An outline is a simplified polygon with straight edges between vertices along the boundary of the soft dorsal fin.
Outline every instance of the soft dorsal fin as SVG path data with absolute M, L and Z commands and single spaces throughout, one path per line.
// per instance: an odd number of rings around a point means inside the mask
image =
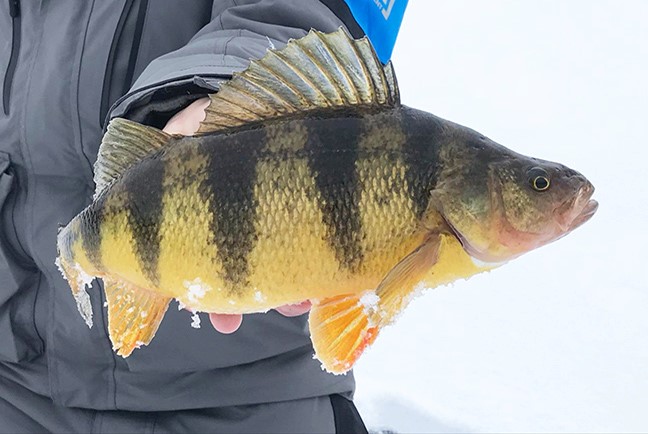
M 150 153 L 159 149 L 171 140 L 172 136 L 156 128 L 150 127 L 122 118 L 116 118 L 111 121 L 103 138 L 94 167 L 94 179 L 96 186 L 94 198 L 98 197 L 104 189 L 123 173 L 127 169 Z
M 211 132 L 243 125 L 251 122 L 260 121 L 312 110 L 356 106 L 379 107 L 393 107 L 400 104 L 399 92 L 391 62 L 384 66 L 379 61 L 370 42 L 366 37 L 358 40 L 353 39 L 341 28 L 334 32 L 327 34 L 312 29 L 303 39 L 291 40 L 282 50 L 269 50 L 262 59 L 252 61 L 247 69 L 241 73 L 235 73 L 230 81 L 222 85 L 219 92 L 210 96 L 211 102 L 198 132 Z

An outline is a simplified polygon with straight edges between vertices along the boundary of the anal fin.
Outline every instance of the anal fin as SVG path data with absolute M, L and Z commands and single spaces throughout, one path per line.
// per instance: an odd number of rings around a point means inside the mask
M 438 260 L 441 239 L 439 234 L 431 234 L 420 246 L 404 258 L 390 270 L 375 291 L 368 291 L 363 294 L 345 295 L 323 300 L 313 305 L 309 318 L 310 333 L 317 357 L 327 371 L 337 374 L 341 374 L 349 371 L 368 346 L 374 342 L 382 327 L 391 324 L 412 298 L 417 286 Z
M 161 296 L 150 291 L 120 281 L 104 280 L 106 297 L 108 305 L 108 329 L 113 348 L 121 357 L 128 357 L 135 349 L 144 345 L 148 345 L 156 333 L 172 298 Z

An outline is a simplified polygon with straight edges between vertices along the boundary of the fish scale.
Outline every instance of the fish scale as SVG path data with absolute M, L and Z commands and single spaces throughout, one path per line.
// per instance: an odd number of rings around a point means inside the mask
M 384 327 L 392 323 L 420 291 L 490 270 L 528 251 L 554 241 L 589 220 L 597 208 L 592 186 L 584 176 L 559 164 L 520 155 L 467 128 L 401 105 L 392 65 L 381 66 L 367 39 L 353 40 L 342 29 L 329 35 L 314 31 L 253 63 L 221 88 L 211 99 L 196 137 L 179 137 L 123 119 L 113 119 L 103 140 L 95 167 L 96 199 L 58 234 L 59 264 L 88 326 L 92 324 L 91 304 L 85 286 L 94 277 L 103 278 L 108 306 L 108 327 L 114 350 L 125 357 L 152 340 L 173 298 L 192 310 L 229 314 L 259 312 L 310 299 L 309 328 L 316 355 L 327 371 L 346 373 Z

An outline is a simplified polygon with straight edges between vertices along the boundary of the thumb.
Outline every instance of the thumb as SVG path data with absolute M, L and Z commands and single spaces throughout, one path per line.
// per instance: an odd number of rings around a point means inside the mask
M 165 132 L 169 134 L 178 134 L 188 136 L 195 134 L 198 130 L 201 122 L 205 119 L 206 115 L 205 110 L 209 105 L 211 100 L 206 96 L 195 101 L 184 109 L 174 115 L 167 123 L 163 130 Z

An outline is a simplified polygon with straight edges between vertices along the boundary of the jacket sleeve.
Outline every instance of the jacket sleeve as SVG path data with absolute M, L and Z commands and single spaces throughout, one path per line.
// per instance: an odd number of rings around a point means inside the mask
M 161 56 L 150 63 L 135 82 L 129 92 L 118 100 L 109 111 L 108 118 L 125 117 L 138 122 L 162 128 L 172 115 L 196 99 L 217 91 L 221 82 L 230 78 L 233 72 L 245 69 L 251 59 L 261 58 L 268 48 L 279 48 L 290 39 L 303 37 L 311 28 L 327 32 L 333 31 L 345 25 L 356 38 L 362 36 L 361 31 L 350 14 L 343 1 L 295 0 L 236 0 L 223 1 L 215 0 L 212 9 L 211 21 L 198 32 L 185 46 Z

